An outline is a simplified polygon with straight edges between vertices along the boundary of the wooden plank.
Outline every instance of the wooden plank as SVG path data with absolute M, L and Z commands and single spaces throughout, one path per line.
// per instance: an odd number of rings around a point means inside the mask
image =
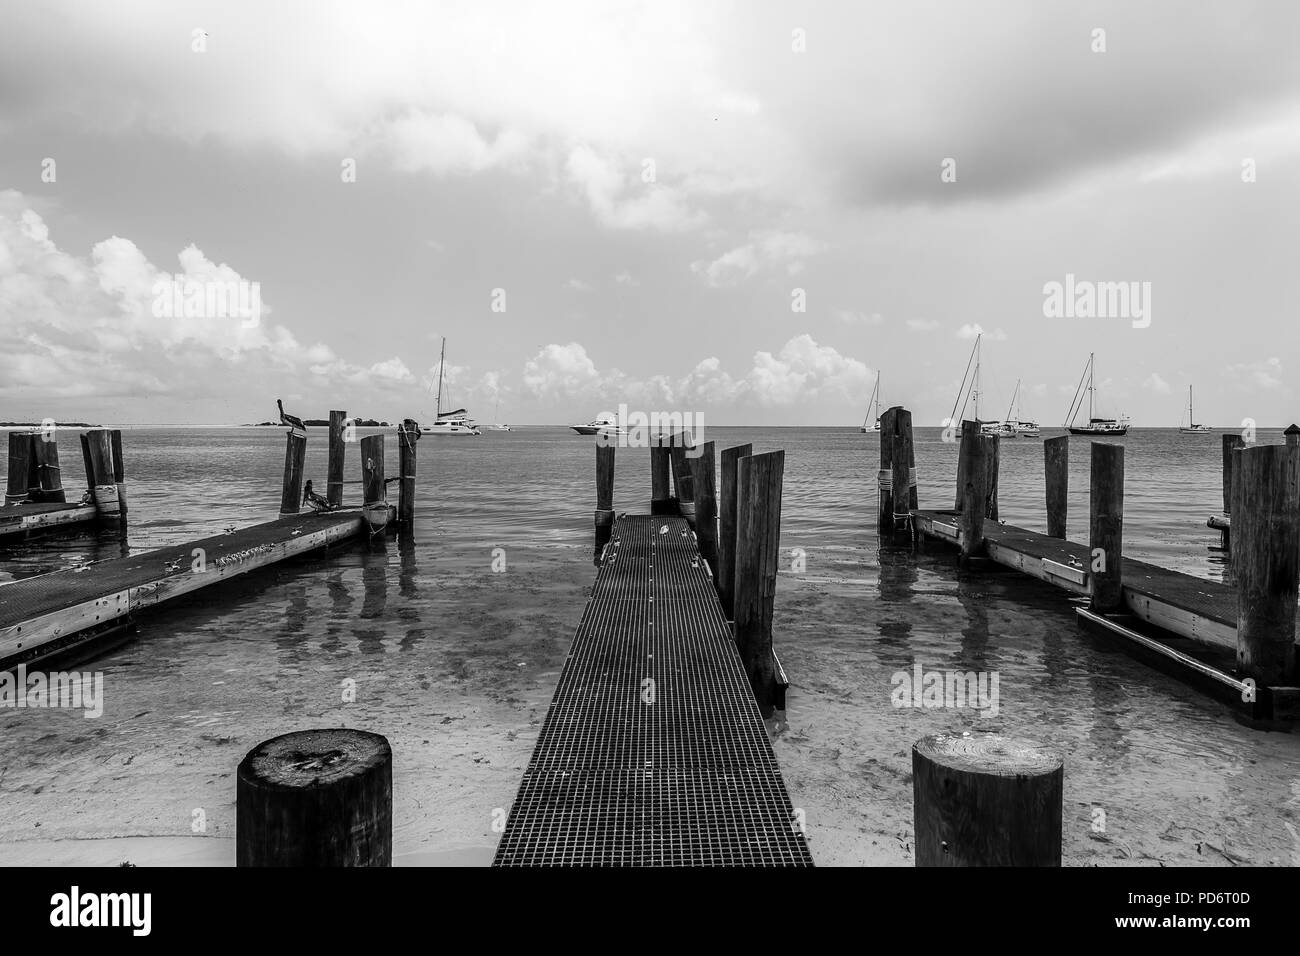
M 126 616 L 131 608 L 129 591 L 121 590 L 25 621 L 0 628 L 0 661 L 19 653 L 29 652 L 52 641 Z

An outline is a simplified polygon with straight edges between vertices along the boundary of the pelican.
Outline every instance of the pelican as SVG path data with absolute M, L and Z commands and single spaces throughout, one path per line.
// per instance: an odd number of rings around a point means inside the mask
M 305 437 L 306 431 L 306 427 L 302 419 L 289 414 L 284 411 L 281 399 L 277 399 L 277 405 L 280 415 L 281 423 L 289 426 L 294 430 L 301 431 Z
M 313 491 L 311 480 L 307 480 L 304 487 L 303 502 L 310 505 L 317 512 L 332 510 L 332 507 L 326 498 L 319 495 Z

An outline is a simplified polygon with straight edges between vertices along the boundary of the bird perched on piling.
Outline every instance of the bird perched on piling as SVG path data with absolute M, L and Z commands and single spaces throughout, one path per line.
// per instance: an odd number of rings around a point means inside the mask
M 306 426 L 301 418 L 289 414 L 284 411 L 281 399 L 277 399 L 277 406 L 279 410 L 281 423 L 289 426 L 293 430 L 302 432 L 305 437 L 306 432 Z
M 311 479 L 305 482 L 303 497 L 303 503 L 309 505 L 315 512 L 320 512 L 333 510 L 333 506 L 329 503 L 327 499 L 314 492 Z

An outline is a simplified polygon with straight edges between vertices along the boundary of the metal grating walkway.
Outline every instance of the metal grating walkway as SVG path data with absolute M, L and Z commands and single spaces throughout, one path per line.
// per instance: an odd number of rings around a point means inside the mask
M 541 732 L 512 808 L 494 860 L 494 866 L 812 866 L 812 860 L 781 777 L 766 730 L 710 578 L 685 518 L 623 515 L 617 521 Z M 647 704 L 648 680 L 653 681 L 653 702 Z

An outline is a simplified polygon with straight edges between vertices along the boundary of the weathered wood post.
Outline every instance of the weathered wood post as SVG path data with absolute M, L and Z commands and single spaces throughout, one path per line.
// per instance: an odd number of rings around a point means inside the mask
M 761 713 L 765 718 L 771 716 L 775 701 L 775 672 L 772 648 L 772 620 L 779 555 L 781 505 L 784 458 L 784 450 L 738 459 L 738 474 L 735 606 L 735 623 L 738 648 Z
M 384 449 L 384 434 L 365 437 L 360 441 L 360 451 L 362 467 L 363 513 L 372 533 L 377 533 L 386 527 L 389 513 L 386 496 Z
M 92 473 L 92 494 L 94 502 L 101 515 L 114 516 L 120 514 L 120 506 L 115 479 L 111 437 L 107 430 L 97 429 L 86 432 L 85 436 Z
M 1231 499 L 1233 464 L 1233 452 L 1244 445 L 1244 440 L 1240 434 L 1233 433 L 1222 435 L 1222 475 L 1223 513 L 1227 515 L 1231 514 L 1232 503 Z
M 345 410 L 331 410 L 329 414 L 329 436 L 326 495 L 327 503 L 335 508 L 341 506 L 343 498 L 347 429 L 347 414 Z
M 723 449 L 720 459 L 718 576 L 717 585 L 722 606 L 728 621 L 734 621 L 735 614 L 736 551 L 737 537 L 738 460 L 752 455 L 752 443 Z
M 285 460 L 282 487 L 282 499 L 279 514 L 283 516 L 298 514 L 302 503 L 302 490 L 306 445 L 306 435 L 295 431 L 290 431 L 287 435 Z
M 894 436 L 896 429 L 896 419 L 900 408 L 896 406 L 887 408 L 879 417 L 879 451 L 880 465 L 878 475 L 878 517 L 877 524 L 878 532 L 892 531 L 896 511 L 894 503 Z
M 712 575 L 716 586 L 718 579 L 719 552 L 718 543 L 718 509 L 715 464 L 715 442 L 703 442 L 699 456 L 687 456 L 692 478 L 692 489 L 696 511 L 695 529 L 700 552 Z
M 8 440 L 8 456 L 7 487 L 5 497 L 5 504 L 17 504 L 29 500 L 32 473 L 35 465 L 34 457 L 35 453 L 31 434 L 11 431 Z
M 986 447 L 978 422 L 963 421 L 958 470 L 963 482 L 959 490 L 960 507 L 958 517 L 960 560 L 964 562 L 984 551 L 983 527 L 987 505 L 988 468 L 986 462 Z
M 908 475 L 909 491 L 908 501 L 910 510 L 917 510 L 919 506 L 915 452 L 915 444 L 909 412 L 908 427 L 905 434 L 905 443 L 908 459 Z
M 668 444 L 668 437 L 659 432 L 651 440 L 650 452 L 652 493 L 651 498 L 651 514 L 656 515 L 673 514 L 676 510 L 675 504 L 671 500 L 670 486 L 669 481 L 671 450 Z
M 116 487 L 120 513 L 125 515 L 128 510 L 125 488 L 125 478 L 122 434 L 120 429 L 112 429 L 110 433 L 110 437 L 112 457 L 113 479 Z
M 1114 613 L 1123 610 L 1122 579 L 1122 545 L 1124 490 L 1124 446 L 1111 443 L 1091 442 L 1090 498 L 1090 574 L 1091 590 L 1090 609 L 1097 613 Z
M 405 419 L 398 427 L 399 451 L 399 490 L 398 523 L 406 527 L 412 526 L 414 520 L 417 470 L 417 460 L 416 443 L 421 435 L 418 423 L 411 419 Z M 340 481 L 342 472 L 340 461 Z
M 675 493 L 680 514 L 687 519 L 689 525 L 694 528 L 696 524 L 696 516 L 692 477 L 687 452 L 694 449 L 694 440 L 691 433 L 683 431 L 672 436 L 671 461 Z
M 1232 515 L 1232 536 L 1238 595 L 1237 628 L 1237 661 L 1239 669 L 1261 686 L 1295 684 L 1297 592 L 1300 581 L 1300 445 L 1258 445 L 1236 452 L 1239 488 Z
M 386 867 L 392 863 L 392 750 L 385 736 L 351 729 L 323 729 L 290 733 L 266 741 L 249 752 L 237 767 L 236 864 L 242 867 Z
M 959 734 L 942 734 L 924 737 L 914 745 L 912 752 L 916 867 L 1061 866 L 1063 797 L 1063 760 L 1060 754 L 1028 741 L 990 733 Z
M 94 466 L 91 457 L 89 442 L 87 433 L 83 432 L 79 434 L 79 440 L 82 452 L 82 456 L 87 486 L 87 492 L 93 501 L 93 493 L 95 485 L 94 472 Z
M 597 434 L 595 445 L 596 489 L 596 506 L 594 514 L 594 523 L 598 538 L 603 530 L 607 531 L 612 528 L 614 520 L 613 500 L 615 473 L 616 445 L 603 434 Z
M 911 413 L 902 407 L 897 407 L 892 422 L 891 445 L 891 496 L 892 502 L 891 531 L 896 534 L 902 531 L 911 531 L 911 483 L 913 472 L 911 466 L 912 422 Z
M 32 436 L 33 463 L 36 475 L 36 488 L 30 492 L 32 499 L 45 502 L 66 503 L 66 497 L 62 484 L 61 469 L 56 438 L 49 432 L 43 431 Z
M 986 482 L 985 517 L 997 521 L 999 517 L 998 500 L 999 467 L 1000 455 L 1000 437 L 996 435 L 982 437 L 985 444 L 985 459 L 987 474 Z
M 1044 458 L 1047 520 L 1048 536 L 1064 540 L 1067 535 L 1068 493 L 1069 475 L 1068 471 L 1069 451 L 1069 435 L 1047 439 L 1044 443 Z

